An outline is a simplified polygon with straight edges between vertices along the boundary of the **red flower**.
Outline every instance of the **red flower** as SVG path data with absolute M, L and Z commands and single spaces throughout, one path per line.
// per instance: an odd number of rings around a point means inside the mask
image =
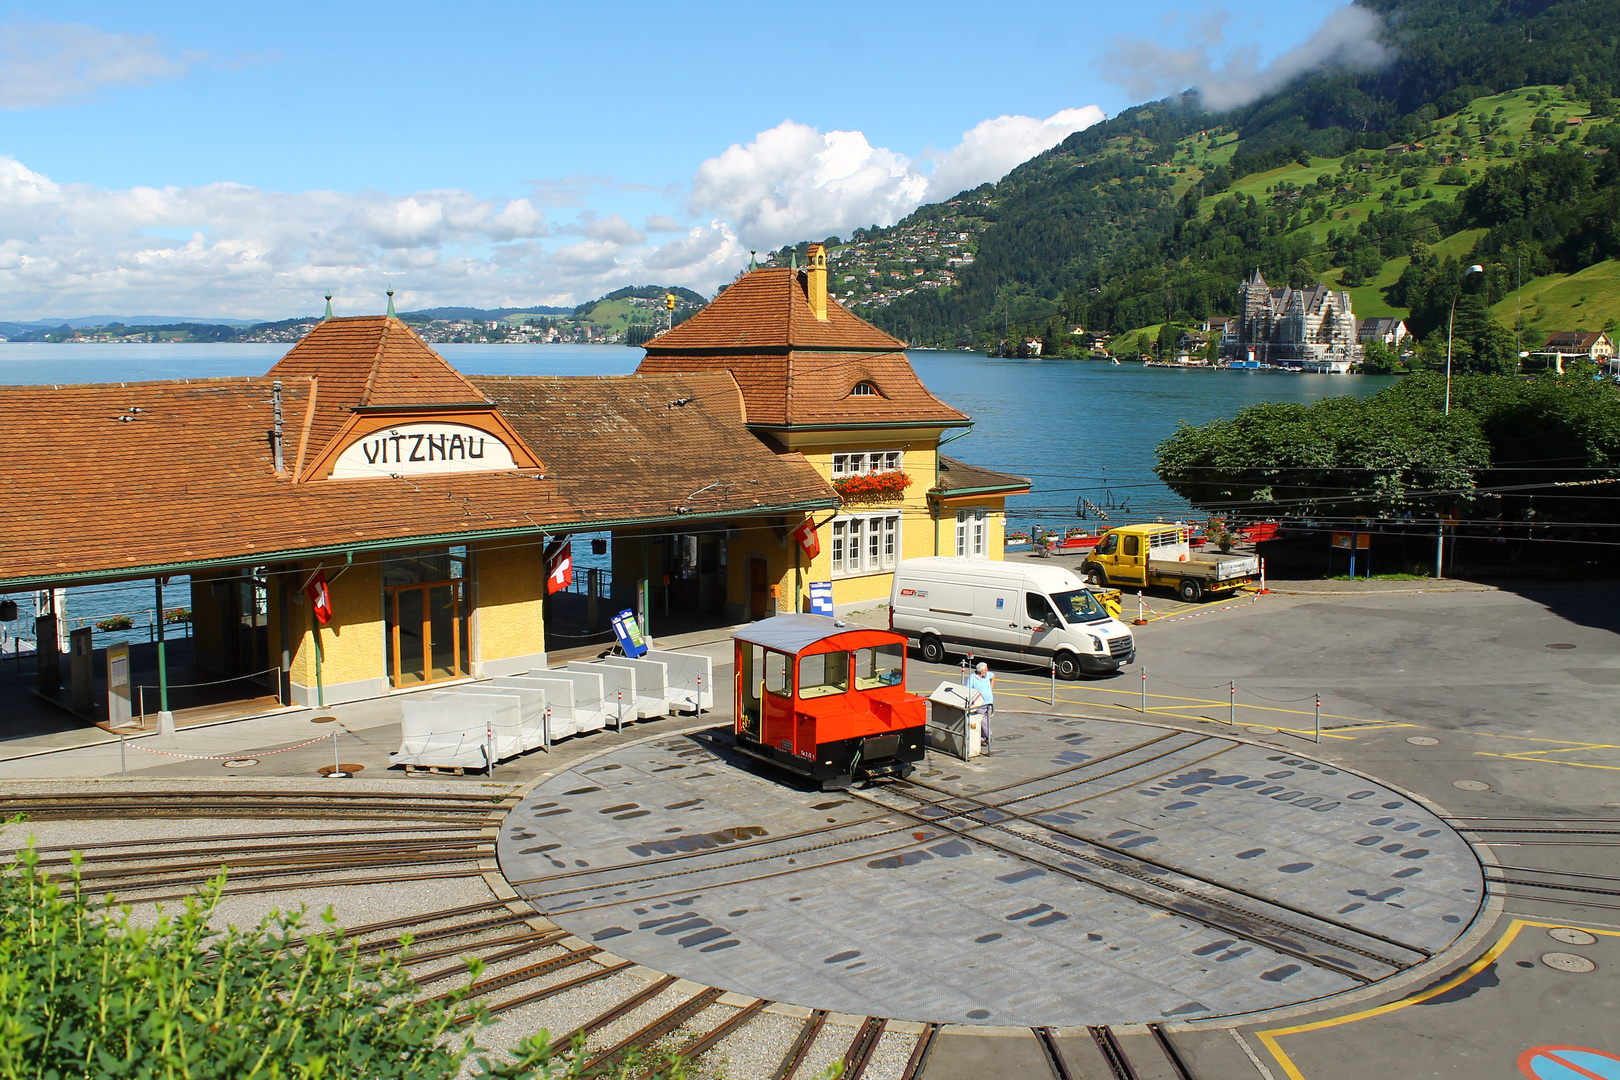
M 861 474 L 835 479 L 832 484 L 840 496 L 847 500 L 874 500 L 899 498 L 913 479 L 899 469 L 881 472 Z

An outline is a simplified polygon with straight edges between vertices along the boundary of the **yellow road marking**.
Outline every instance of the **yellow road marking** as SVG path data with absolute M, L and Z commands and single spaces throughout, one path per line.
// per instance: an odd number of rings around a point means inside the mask
M 1609 744 L 1598 744 L 1582 742 L 1578 740 L 1541 738 L 1505 733 L 1483 732 L 1472 732 L 1471 734 L 1482 737 L 1513 739 L 1525 741 L 1552 743 L 1568 746 L 1594 748 L 1606 748 Z
M 1592 768 L 1615 771 L 1620 771 L 1620 766 L 1531 757 L 1526 754 L 1499 754 L 1480 751 L 1475 751 L 1476 756 L 1489 756 L 1498 758 L 1574 767 Z M 1586 749 L 1583 747 L 1575 749 Z
M 1158 705 L 1148 709 L 1149 714 L 1165 709 L 1210 708 L 1230 708 L 1230 700 L 1199 698 L 1150 692 L 1146 697 L 1159 701 L 1184 702 L 1189 703 L 1184 705 Z M 1411 727 L 1416 725 L 1393 721 L 1384 721 L 1324 712 L 1320 716 L 1323 720 L 1338 719 L 1353 721 L 1353 726 L 1342 727 L 1334 730 L 1371 729 L 1382 727 Z M 1237 705 L 1239 709 L 1299 716 L 1315 716 L 1314 710 L 1291 709 L 1239 701 Z M 1140 692 L 1124 688 L 1095 687 L 1082 689 L 1068 689 L 1069 693 L 1111 694 L 1140 700 Z M 1140 715 L 1141 708 L 1104 702 L 1071 701 L 1059 695 L 1059 701 L 1071 704 L 1100 704 L 1105 707 L 1126 708 Z M 1004 677 L 1004 683 L 1028 686 L 1044 685 L 1043 681 L 1016 677 Z M 1036 695 L 1013 695 L 1039 700 Z
M 1073 701 L 1060 696 L 1058 704 L 1098 706 L 1132 712 L 1137 715 L 1154 715 L 1183 721 L 1194 719 L 1169 710 L 1179 708 L 1207 707 L 1208 703 L 1200 705 L 1150 707 L 1145 714 L 1138 708 L 1100 702 Z M 1280 725 L 1273 721 L 1264 725 L 1280 731 L 1298 735 L 1315 735 L 1314 729 L 1292 728 Z M 1009 693 L 1001 696 L 1021 698 L 1045 704 L 1050 704 L 1050 697 L 1016 693 Z M 1355 737 L 1324 730 L 1321 737 L 1353 741 Z M 1206 717 L 1197 717 L 1216 723 L 1227 724 L 1226 720 L 1212 720 Z M 1244 722 L 1240 717 L 1239 724 Z
M 1300 1025 L 1254 1032 L 1291 1080 L 1308 1080 L 1278 1043 L 1278 1038 L 1337 1026 L 1382 1015 L 1431 999 L 1459 986 L 1497 960 L 1525 927 L 1545 928 L 1574 927 L 1572 923 L 1559 923 L 1514 919 L 1506 931 L 1490 949 L 1456 976 L 1417 995 L 1376 1007 L 1342 1016 Z M 1578 927 L 1594 934 L 1620 938 L 1620 931 L 1599 929 L 1591 927 Z

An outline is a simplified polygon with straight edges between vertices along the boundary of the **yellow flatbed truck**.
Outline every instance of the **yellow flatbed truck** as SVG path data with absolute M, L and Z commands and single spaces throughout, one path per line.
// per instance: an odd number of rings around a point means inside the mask
M 1190 532 L 1183 526 L 1159 524 L 1136 524 L 1113 528 L 1087 556 L 1080 569 L 1081 576 L 1093 584 L 1111 587 L 1159 587 L 1172 589 L 1185 601 L 1194 602 L 1207 595 L 1224 595 L 1252 582 L 1259 572 L 1258 556 L 1209 553 L 1193 550 L 1189 542 Z

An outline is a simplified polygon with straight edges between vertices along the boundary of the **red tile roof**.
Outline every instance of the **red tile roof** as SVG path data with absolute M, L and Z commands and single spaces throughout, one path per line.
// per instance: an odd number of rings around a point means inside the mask
M 803 278 L 785 269 L 761 269 L 741 277 L 693 318 L 649 342 L 638 373 L 649 376 L 701 371 L 729 371 L 743 392 L 749 424 L 766 427 L 901 424 L 952 426 L 967 423 L 969 417 L 929 393 L 903 354 L 904 344 L 863 320 L 829 298 L 827 323 L 819 322 L 811 315 Z M 859 382 L 870 382 L 879 392 L 874 395 L 852 395 Z
M 327 319 L 297 343 L 265 376 L 271 379 L 318 379 L 315 416 L 310 431 L 305 460 L 316 458 L 348 419 L 353 409 L 363 407 L 401 407 L 484 403 L 479 391 L 400 320 L 386 315 Z
M 71 575 L 148 576 L 155 568 L 276 561 L 306 553 L 423 542 L 458 543 L 480 535 L 529 535 L 588 522 L 674 517 L 680 504 L 691 514 L 744 513 L 757 503 L 772 507 L 836 505 L 836 498 L 816 471 L 796 455 L 773 455 L 742 425 L 739 392 L 728 376 L 712 374 L 672 380 L 614 379 L 478 380 L 499 392 L 508 421 L 547 448 L 545 479 L 532 472 L 497 472 L 300 483 L 273 471 L 271 379 L 267 378 L 73 386 L 0 387 L 0 424 L 11 448 L 0 459 L 0 582 L 58 581 Z M 295 446 L 313 382 L 283 377 L 284 426 L 289 447 Z M 693 398 L 687 407 L 664 408 L 680 397 Z
M 727 372 L 701 372 L 677 376 L 579 377 L 474 377 L 474 383 L 487 394 L 556 478 L 560 495 L 582 509 L 580 514 L 615 518 L 745 511 L 758 505 L 780 506 L 805 502 L 836 505 L 837 497 L 825 479 L 798 454 L 777 454 L 744 428 L 743 398 L 737 384 Z
M 864 321 L 829 296 L 825 323 L 814 318 L 807 296 L 804 273 L 778 267 L 754 270 L 735 281 L 693 317 L 647 343 L 649 353 L 675 350 L 709 352 L 719 349 L 744 350 L 786 348 L 890 351 L 904 349 L 905 343 Z

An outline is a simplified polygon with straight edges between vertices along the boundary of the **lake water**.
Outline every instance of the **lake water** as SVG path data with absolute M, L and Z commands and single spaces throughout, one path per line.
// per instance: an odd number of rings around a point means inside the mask
M 1393 377 L 1185 370 L 1054 359 L 991 358 L 975 353 L 921 351 L 909 356 L 930 391 L 975 418 L 973 429 L 944 448 L 953 457 L 1032 478 L 1034 491 L 1009 501 L 1009 527 L 1073 525 L 1079 498 L 1111 508 L 1111 520 L 1186 517 L 1190 508 L 1153 477 L 1154 448 L 1183 421 L 1197 425 L 1260 401 L 1306 402 L 1331 395 L 1369 395 L 1394 381 Z M 48 384 L 261 375 L 290 347 L 285 345 L 147 344 L 5 344 L 0 344 L 0 384 Z M 466 374 L 616 375 L 633 372 L 643 353 L 638 347 L 571 345 L 440 345 L 435 348 Z M 150 612 L 151 586 L 93 586 L 74 590 L 68 605 L 71 621 L 126 611 Z M 175 581 L 170 606 L 188 602 L 183 582 Z

